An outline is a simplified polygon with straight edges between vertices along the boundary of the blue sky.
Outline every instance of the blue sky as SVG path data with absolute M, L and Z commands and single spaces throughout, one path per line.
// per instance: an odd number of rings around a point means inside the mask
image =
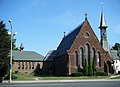
M 107 34 L 109 43 L 110 46 L 115 45 L 113 44 L 117 42 L 120 43 L 120 1 L 118 0 L 0 0 L 0 19 L 5 21 L 3 22 L 6 23 L 6 28 L 10 29 L 10 27 L 8 21 L 10 19 L 12 20 L 13 32 L 17 32 L 16 39 L 17 39 L 16 46 L 20 46 L 21 41 L 24 45 L 26 51 L 27 50 L 35 51 L 45 56 L 48 51 L 54 49 L 56 49 L 64 35 L 63 32 L 69 33 L 72 30 L 84 21 L 86 12 L 88 15 L 88 19 L 94 31 L 98 38 L 99 40 L 100 38 L 100 33 L 98 28 L 100 23 L 101 6 L 101 2 L 105 3 L 104 4 L 104 11 L 106 22 L 108 26 L 107 30 Z

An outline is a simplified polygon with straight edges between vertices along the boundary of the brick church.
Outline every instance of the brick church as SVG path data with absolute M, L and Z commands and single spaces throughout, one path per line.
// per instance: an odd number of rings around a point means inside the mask
M 97 72 L 99 71 L 101 72 L 112 73 L 112 67 L 111 65 L 113 62 L 109 54 L 109 50 L 107 38 L 107 26 L 105 20 L 103 9 L 102 10 L 101 14 L 100 27 L 99 25 L 101 40 L 99 41 L 92 28 L 87 18 L 87 14 L 84 21 L 76 28 L 68 34 L 64 36 L 62 40 L 56 50 L 49 51 L 44 60 L 43 71 L 45 73 L 51 73 L 57 75 L 70 75 L 73 73 L 78 72 L 84 69 L 85 62 L 85 60 L 88 66 L 89 67 L 92 63 L 93 60 L 95 63 L 96 70 Z

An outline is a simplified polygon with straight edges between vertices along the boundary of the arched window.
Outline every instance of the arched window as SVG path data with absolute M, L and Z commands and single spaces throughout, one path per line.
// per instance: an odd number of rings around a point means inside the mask
M 27 62 L 26 61 L 25 66 L 27 70 L 28 68 Z
M 34 62 L 32 62 L 32 69 L 34 69 Z
M 90 48 L 89 44 L 86 44 L 85 48 L 86 52 L 86 60 L 88 67 L 90 64 Z
M 95 61 L 95 48 L 92 48 L 92 63 L 94 58 Z
M 78 53 L 79 52 L 75 51 L 74 56 L 74 65 L 77 66 L 78 66 Z
M 24 62 L 22 62 L 22 69 L 24 69 Z
M 83 63 L 84 60 L 83 53 L 83 48 L 81 46 L 80 51 L 80 66 L 83 66 L 84 65 L 84 61 Z
M 101 56 L 99 50 L 97 53 L 97 64 L 100 68 L 101 64 Z
M 31 69 L 31 62 L 29 62 L 29 69 Z
M 18 62 L 18 69 L 20 69 L 20 62 Z

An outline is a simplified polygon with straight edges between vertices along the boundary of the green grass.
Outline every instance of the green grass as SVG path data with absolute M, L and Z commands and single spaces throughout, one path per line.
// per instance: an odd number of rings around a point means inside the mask
M 107 76 L 96 76 L 98 77 L 92 76 L 90 77 L 86 76 L 74 77 L 69 77 L 71 76 L 65 77 L 59 77 L 55 76 L 57 77 L 53 76 L 47 77 L 43 76 L 45 77 L 40 77 L 37 79 L 42 80 L 77 80 L 90 79 L 104 79 L 109 77 Z
M 34 79 L 35 77 L 35 76 L 31 74 L 30 75 L 28 74 L 23 74 L 25 75 L 20 74 L 16 74 L 17 77 L 19 77 L 15 80 L 36 80 Z
M 110 79 L 120 79 L 120 76 L 116 77 Z
M 40 80 L 77 80 L 90 79 L 104 79 L 109 77 L 107 76 L 96 76 L 98 77 L 94 76 L 89 76 L 91 77 L 87 76 L 80 76 L 76 77 L 66 76 L 35 76 L 32 74 L 27 75 L 29 74 L 22 75 L 20 74 L 16 74 L 16 75 L 18 78 L 14 80 L 25 80 L 23 81 L 28 80 L 35 80 L 35 78 L 38 78 Z

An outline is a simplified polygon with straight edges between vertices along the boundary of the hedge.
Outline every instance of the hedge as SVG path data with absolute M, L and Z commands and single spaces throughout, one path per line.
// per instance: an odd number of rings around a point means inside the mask
M 97 74 L 96 72 L 97 76 L 107 76 L 109 75 L 105 72 L 97 72 Z
M 83 72 L 75 72 L 77 73 L 72 73 L 71 76 L 84 76 Z

